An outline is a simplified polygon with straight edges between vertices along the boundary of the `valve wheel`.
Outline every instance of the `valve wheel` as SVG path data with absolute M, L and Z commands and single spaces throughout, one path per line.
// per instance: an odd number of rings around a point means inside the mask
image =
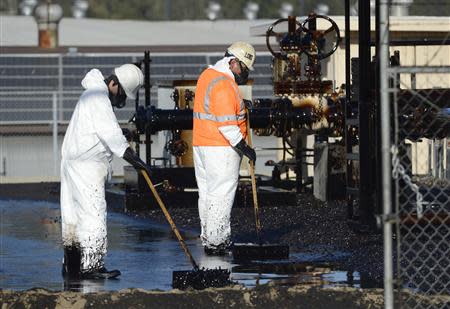
M 268 49 L 273 56 L 277 58 L 282 59 L 284 55 L 283 51 L 281 49 L 279 52 L 275 52 L 272 47 L 269 41 L 270 36 L 280 37 L 284 35 L 285 35 L 285 33 L 277 32 L 273 30 L 274 27 L 279 24 L 283 22 L 288 22 L 288 18 L 282 18 L 284 19 L 279 19 L 270 25 L 267 31 L 266 32 L 266 44 Z M 298 21 L 296 19 L 295 23 L 299 26 L 299 30 L 300 29 L 302 28 L 302 24 Z
M 301 50 L 310 57 L 314 58 L 314 57 L 320 60 L 328 57 L 336 51 L 338 47 L 341 40 L 340 33 L 339 29 L 337 25 L 332 19 L 327 16 L 323 15 L 314 15 L 307 18 L 301 25 L 301 29 L 312 36 L 312 40 L 316 42 L 321 39 L 326 35 L 334 31 L 336 34 L 336 39 L 334 43 L 333 48 L 329 51 L 325 53 L 320 53 L 316 54 L 312 53 L 306 48 L 304 46 L 300 46 Z M 324 30 L 311 30 L 306 27 L 307 24 L 314 19 L 318 18 L 324 19 L 331 23 L 331 25 L 328 29 Z

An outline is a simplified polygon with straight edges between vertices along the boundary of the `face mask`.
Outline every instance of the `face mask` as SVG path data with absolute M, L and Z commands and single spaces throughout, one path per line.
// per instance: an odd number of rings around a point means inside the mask
M 127 97 L 126 94 L 118 81 L 117 76 L 113 75 L 104 80 L 107 85 L 109 85 L 110 81 L 114 81 L 114 85 L 118 85 L 118 90 L 116 95 L 112 94 L 109 90 L 109 98 L 112 106 L 118 108 L 122 108 L 125 106 Z
M 240 61 L 236 59 L 236 60 L 239 65 L 241 73 L 239 74 L 232 72 L 234 76 L 235 80 L 235 82 L 239 85 L 244 85 L 247 83 L 248 79 L 249 71 Z
M 119 108 L 119 109 L 124 107 L 126 103 L 126 95 L 119 94 L 115 95 L 110 92 L 109 94 L 109 98 L 113 107 Z
M 239 74 L 232 72 L 234 76 L 235 80 L 235 82 L 239 85 L 245 85 L 247 83 L 248 79 L 249 72 L 245 70 L 246 71 L 241 71 L 241 73 Z

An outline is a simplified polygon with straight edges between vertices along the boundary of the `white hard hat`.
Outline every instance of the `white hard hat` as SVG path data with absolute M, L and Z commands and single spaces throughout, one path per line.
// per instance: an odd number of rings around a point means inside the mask
M 135 100 L 138 89 L 143 86 L 144 82 L 144 77 L 142 72 L 140 68 L 133 64 L 125 64 L 121 66 L 114 69 L 114 74 L 116 75 L 119 82 L 126 94 L 128 98 Z
M 228 47 L 227 52 L 235 57 L 246 65 L 249 70 L 253 71 L 253 65 L 256 56 L 254 47 L 248 43 L 244 42 L 236 42 L 234 43 Z

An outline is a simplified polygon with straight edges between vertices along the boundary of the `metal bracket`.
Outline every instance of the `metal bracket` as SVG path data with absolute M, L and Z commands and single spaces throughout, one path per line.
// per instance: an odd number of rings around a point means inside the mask
M 389 213 L 391 214 L 385 214 L 377 215 L 375 216 L 376 220 L 376 223 L 378 228 L 382 228 L 383 226 L 383 224 L 388 223 L 392 224 L 400 222 L 399 221 L 399 219 L 397 215 L 393 213 Z

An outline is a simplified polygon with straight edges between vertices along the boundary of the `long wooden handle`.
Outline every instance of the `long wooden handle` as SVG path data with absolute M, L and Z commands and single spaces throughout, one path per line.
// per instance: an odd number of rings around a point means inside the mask
M 259 214 L 259 210 L 257 196 L 256 182 L 254 169 L 254 165 L 253 161 L 250 161 L 249 164 L 250 169 L 252 186 L 253 199 L 255 218 L 255 222 L 258 239 L 260 237 L 261 227 L 260 219 Z
M 198 270 L 199 268 L 183 239 L 165 206 L 160 197 L 149 177 L 146 171 L 145 170 L 141 170 L 141 172 L 145 179 L 148 185 L 157 201 L 165 216 L 178 240 L 186 255 L 189 259 L 195 270 Z
M 261 243 L 260 237 L 261 227 L 259 212 L 256 183 L 255 173 L 254 162 L 250 160 L 249 163 L 249 172 L 250 170 L 252 188 L 253 200 L 255 219 L 256 231 L 258 239 Z M 252 146 L 252 138 L 250 128 L 250 121 L 249 112 L 247 108 L 247 136 L 248 144 L 251 148 Z

